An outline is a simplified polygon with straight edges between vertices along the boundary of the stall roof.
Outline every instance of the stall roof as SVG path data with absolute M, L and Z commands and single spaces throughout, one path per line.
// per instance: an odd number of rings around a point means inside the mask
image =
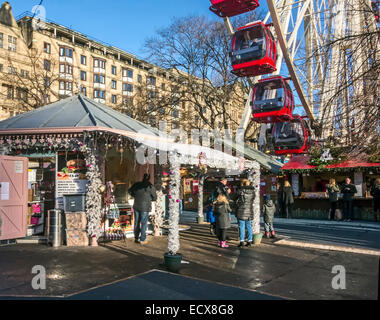
M 136 120 L 112 109 L 103 104 L 94 101 L 82 95 L 76 95 L 39 108 L 32 111 L 26 112 L 0 122 L 0 134 L 20 133 L 26 129 L 31 133 L 37 133 L 52 132 L 52 129 L 66 129 L 63 131 L 68 131 L 77 132 L 81 129 L 86 130 L 100 128 L 118 130 L 137 133 L 142 130 L 146 133 L 157 136 L 159 135 L 158 130 Z
M 258 150 L 253 148 L 247 144 L 244 144 L 244 157 L 247 159 L 257 161 L 260 165 L 266 169 L 271 171 L 273 173 L 277 174 L 280 170 L 283 165 L 282 163 L 274 159 L 273 157 L 266 154 Z M 236 150 L 236 143 L 230 140 L 225 140 L 224 143 L 225 144 Z
M 283 170 L 308 170 L 316 168 L 317 166 L 307 164 L 308 160 L 309 162 L 310 156 L 306 155 L 307 156 L 294 156 L 280 169 Z M 348 160 L 340 163 L 327 165 L 324 167 L 325 169 L 342 168 L 349 168 L 370 167 L 380 167 L 380 163 L 372 163 L 359 160 Z

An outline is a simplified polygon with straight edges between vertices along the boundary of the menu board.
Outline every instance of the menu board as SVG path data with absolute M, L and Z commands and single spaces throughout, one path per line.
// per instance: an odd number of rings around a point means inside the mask
M 86 175 L 86 164 L 83 156 L 80 154 L 72 152 L 71 153 L 61 152 L 58 154 L 57 175 L 56 194 L 58 207 L 62 207 L 63 203 L 63 196 L 70 194 L 82 194 L 86 193 L 87 182 Z

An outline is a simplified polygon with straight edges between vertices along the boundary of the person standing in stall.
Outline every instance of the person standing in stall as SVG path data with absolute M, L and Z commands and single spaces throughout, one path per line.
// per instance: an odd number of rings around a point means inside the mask
M 336 219 L 335 218 L 335 213 L 337 208 L 338 198 L 338 194 L 340 191 L 339 187 L 336 184 L 336 183 L 335 179 L 331 178 L 328 185 L 326 186 L 327 188 L 327 192 L 330 203 L 331 208 L 330 209 L 331 214 L 329 215 L 329 219 L 332 220 Z
M 356 185 L 351 184 L 351 179 L 347 177 L 345 180 L 345 182 L 342 187 L 341 192 L 342 194 L 343 192 L 343 211 L 344 221 L 351 221 L 353 213 L 353 198 L 357 190 L 355 186 Z
M 284 208 L 285 210 L 284 214 L 287 219 L 291 218 L 292 214 L 292 206 L 294 202 L 294 192 L 290 183 L 288 182 L 290 181 L 285 181 L 285 182 L 282 195 L 283 203 Z
M 143 245 L 147 244 L 146 235 L 147 224 L 150 210 L 151 211 L 152 207 L 151 202 L 157 200 L 157 196 L 155 187 L 150 183 L 150 174 L 145 173 L 141 182 L 135 183 L 128 191 L 131 196 L 134 197 L 134 203 L 133 207 L 134 211 L 134 228 L 135 242 Z

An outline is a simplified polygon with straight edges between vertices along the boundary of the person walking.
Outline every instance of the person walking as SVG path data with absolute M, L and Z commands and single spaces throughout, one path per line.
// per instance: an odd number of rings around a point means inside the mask
M 371 196 L 373 197 L 374 213 L 374 219 L 376 222 L 380 222 L 380 178 L 379 178 L 375 180 L 375 182 L 370 191 Z
M 276 211 L 276 207 L 272 200 L 270 199 L 270 195 L 265 195 L 264 198 L 263 211 L 262 209 L 264 220 L 264 225 L 265 235 L 263 235 L 267 238 L 271 237 L 272 238 L 276 238 L 276 237 L 273 225 L 274 215 Z
M 253 235 L 252 225 L 252 221 L 254 217 L 253 209 L 253 205 L 255 197 L 255 190 L 251 183 L 248 179 L 244 179 L 241 181 L 241 185 L 238 191 L 237 191 L 235 203 L 236 209 L 236 216 L 238 221 L 240 244 L 237 246 L 240 248 L 244 246 L 245 236 L 246 230 L 247 228 L 248 237 L 246 245 L 248 247 L 252 245 Z
M 284 214 L 287 219 L 291 218 L 292 214 L 292 206 L 294 202 L 294 192 L 290 183 L 288 182 L 290 181 L 285 181 L 285 182 L 282 195 L 284 210 L 285 211 Z
M 142 181 L 134 184 L 128 191 L 131 196 L 134 197 L 134 203 L 133 207 L 134 211 L 134 230 L 135 242 L 143 245 L 147 243 L 146 238 L 146 232 L 149 213 L 152 209 L 151 202 L 157 200 L 157 196 L 155 187 L 150 183 L 150 177 L 148 174 L 144 174 Z
M 353 209 L 353 198 L 355 193 L 357 193 L 357 189 L 356 189 L 355 185 L 351 184 L 351 179 L 347 177 L 341 189 L 341 193 L 343 193 L 343 211 L 344 221 L 351 221 L 352 217 Z
M 218 240 L 218 246 L 225 248 L 229 247 L 226 240 L 226 230 L 231 227 L 229 213 L 231 209 L 229 205 L 229 202 L 226 196 L 222 194 L 220 194 L 214 203 L 213 213 L 215 217 L 216 229 L 216 233 Z
M 327 184 L 326 188 L 328 196 L 330 203 L 330 213 L 329 218 L 330 220 L 334 220 L 338 202 L 338 194 L 340 191 L 339 187 L 336 184 L 336 183 L 335 179 L 331 178 L 329 181 L 329 184 Z

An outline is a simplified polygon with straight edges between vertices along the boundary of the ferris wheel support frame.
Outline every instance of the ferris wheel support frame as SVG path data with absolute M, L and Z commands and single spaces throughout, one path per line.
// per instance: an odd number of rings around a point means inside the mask
M 279 44 L 290 75 L 292 79 L 295 88 L 307 115 L 313 125 L 315 118 L 312 109 L 302 87 L 301 83 L 299 79 L 293 62 L 290 55 L 285 37 L 283 33 L 281 24 L 277 10 L 275 5 L 274 0 L 267 0 L 268 8 L 269 9 L 276 33 L 277 39 Z

